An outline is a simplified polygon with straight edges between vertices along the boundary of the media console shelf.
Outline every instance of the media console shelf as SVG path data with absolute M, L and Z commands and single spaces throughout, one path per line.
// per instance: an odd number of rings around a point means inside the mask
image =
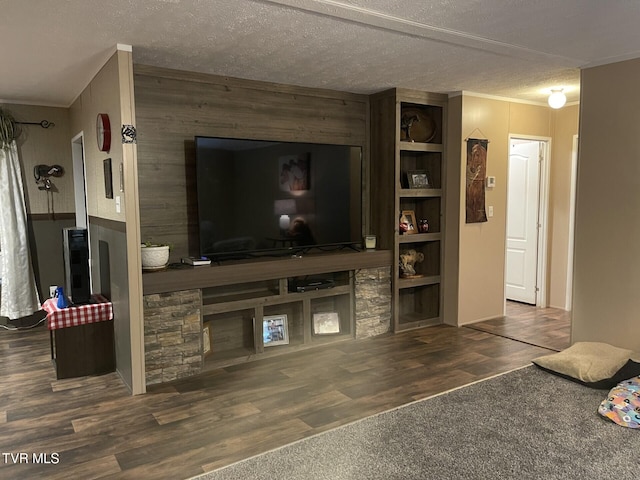
M 211 351 L 205 358 L 205 367 L 223 365 L 246 359 L 254 355 L 273 355 L 305 347 L 354 338 L 353 285 L 353 273 L 349 271 L 325 273 L 321 278 L 331 280 L 335 286 L 321 289 L 298 292 L 290 292 L 290 279 L 286 278 L 221 287 L 206 288 L 202 290 L 202 308 L 203 326 L 211 331 Z M 316 314 L 329 315 L 336 320 L 335 331 L 329 334 L 314 334 L 313 321 Z M 269 318 L 276 322 L 281 336 L 271 341 L 268 335 Z
M 366 304 L 360 284 L 372 282 L 388 294 L 386 318 L 381 319 L 389 328 L 391 312 L 390 269 L 392 261 L 390 250 L 312 254 L 298 258 L 264 259 L 230 262 L 226 264 L 172 269 L 142 274 L 145 303 L 145 352 L 147 371 L 147 384 L 161 382 L 176 378 L 192 375 L 205 370 L 326 344 L 353 339 L 357 336 L 357 318 L 367 319 Z M 263 327 L 271 318 L 280 329 L 278 337 L 270 337 Z M 368 276 L 374 280 L 355 280 L 361 272 L 377 272 Z M 179 358 L 181 363 L 174 365 L 169 360 Z M 386 275 L 377 274 L 378 270 L 386 271 Z M 373 293 L 374 301 L 381 297 Z

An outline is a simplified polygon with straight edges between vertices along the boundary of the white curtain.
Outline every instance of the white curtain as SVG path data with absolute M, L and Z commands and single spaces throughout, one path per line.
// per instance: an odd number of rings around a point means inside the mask
M 12 319 L 28 316 L 41 309 L 32 266 L 28 238 L 27 219 L 21 170 L 15 141 L 7 148 L 0 148 L 0 248 L 3 253 L 1 260 L 1 274 L 2 282 L 0 304 L 0 315 Z

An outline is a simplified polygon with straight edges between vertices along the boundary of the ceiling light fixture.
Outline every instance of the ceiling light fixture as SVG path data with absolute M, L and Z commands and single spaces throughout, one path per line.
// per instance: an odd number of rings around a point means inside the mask
M 567 100 L 565 95 L 563 92 L 563 87 L 558 89 L 551 89 L 551 93 L 548 99 L 548 103 L 551 108 L 558 109 L 564 106 Z

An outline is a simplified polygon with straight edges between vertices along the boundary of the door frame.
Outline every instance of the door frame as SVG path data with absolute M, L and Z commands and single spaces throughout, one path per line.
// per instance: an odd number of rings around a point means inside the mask
M 511 144 L 512 140 L 518 140 L 537 141 L 541 143 L 542 160 L 539 167 L 539 190 L 538 213 L 537 261 L 536 272 L 536 307 L 547 307 L 547 270 L 548 240 L 547 236 L 548 226 L 548 217 L 550 182 L 550 167 L 551 137 L 514 134 L 509 134 L 508 143 L 508 158 L 511 153 Z M 506 280 L 506 271 L 507 266 L 506 257 L 507 253 L 506 244 L 506 236 L 507 228 L 505 215 L 505 246 L 504 279 Z M 507 159 L 507 176 L 506 197 L 508 200 L 508 195 L 509 162 Z M 504 309 L 506 314 L 506 281 L 505 281 L 503 296 Z M 505 204 L 508 209 L 507 200 Z
M 573 291 L 573 272 L 575 232 L 576 195 L 577 185 L 577 174 L 578 156 L 579 136 L 575 133 L 572 140 L 572 150 L 570 195 L 569 224 L 567 262 L 566 281 L 566 289 L 565 310 L 572 311 Z
M 87 229 L 87 237 L 89 260 L 89 280 L 90 292 L 93 292 L 92 258 L 91 237 L 89 227 L 87 189 L 84 141 L 84 132 L 82 131 L 72 138 L 71 143 L 73 173 L 74 189 L 75 215 L 76 227 Z

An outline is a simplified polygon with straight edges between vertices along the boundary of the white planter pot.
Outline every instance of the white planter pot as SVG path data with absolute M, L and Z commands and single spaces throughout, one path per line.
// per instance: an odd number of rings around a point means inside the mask
M 141 245 L 141 254 L 142 268 L 145 270 L 151 270 L 164 268 L 168 264 L 169 258 L 169 246 L 149 246 Z

